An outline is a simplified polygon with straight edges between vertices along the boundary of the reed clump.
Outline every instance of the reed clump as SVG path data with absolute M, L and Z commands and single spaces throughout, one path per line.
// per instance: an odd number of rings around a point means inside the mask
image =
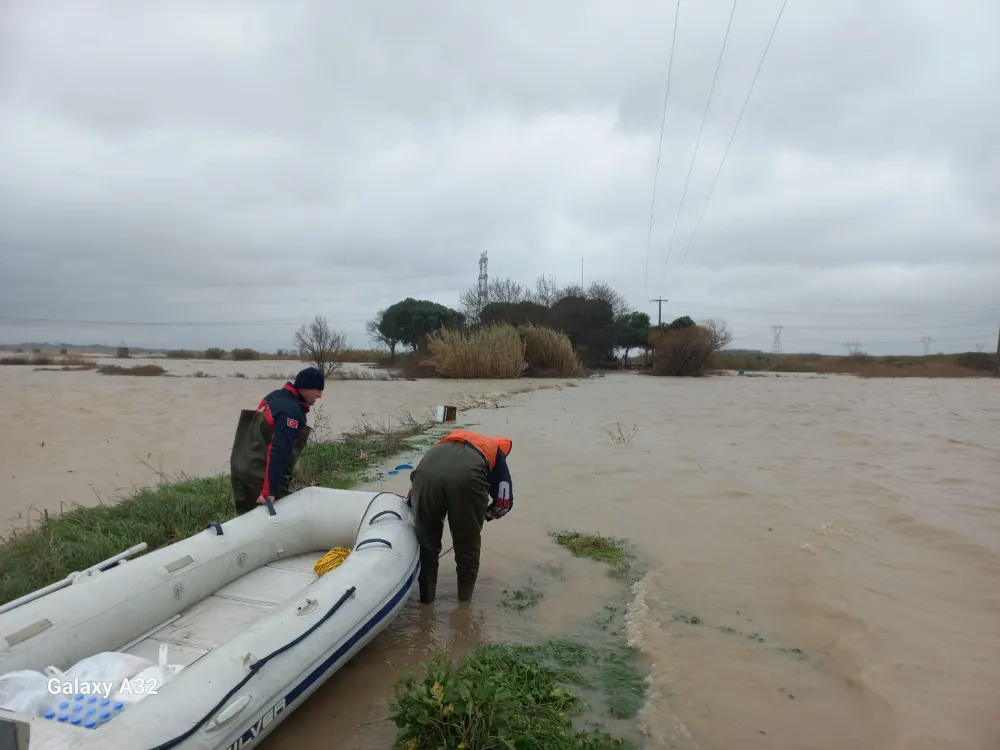
M 426 348 L 428 362 L 438 376 L 449 378 L 513 379 L 527 375 L 537 377 L 582 377 L 585 371 L 567 336 L 552 329 L 532 324 L 516 327 L 509 324 L 496 324 L 465 331 L 442 329 L 428 337 Z

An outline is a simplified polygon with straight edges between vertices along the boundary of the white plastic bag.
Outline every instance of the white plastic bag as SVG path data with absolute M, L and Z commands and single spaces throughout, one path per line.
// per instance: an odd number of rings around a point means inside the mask
M 40 716 L 49 711 L 54 699 L 48 688 L 48 679 L 45 674 L 31 670 L 20 670 L 0 675 L 0 707 L 28 716 Z
M 91 683 L 96 682 L 113 682 L 117 687 L 123 680 L 132 678 L 142 671 L 155 665 L 147 659 L 122 652 L 103 652 L 80 660 L 62 675 L 54 675 L 66 680 Z
M 161 644 L 159 648 L 159 663 L 148 667 L 139 672 L 129 680 L 130 687 L 124 686 L 117 696 L 117 700 L 127 705 L 135 703 L 149 695 L 157 692 L 171 679 L 183 670 L 183 665 L 168 664 L 168 644 Z

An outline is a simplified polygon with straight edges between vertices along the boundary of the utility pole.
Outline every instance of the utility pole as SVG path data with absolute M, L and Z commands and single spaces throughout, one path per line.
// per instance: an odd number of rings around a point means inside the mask
M 773 353 L 778 354 L 782 353 L 781 334 L 783 330 L 783 326 L 779 325 L 773 325 L 772 329 L 774 333 L 773 347 L 772 349 Z
M 658 321 L 657 325 L 658 327 L 662 325 L 662 304 L 668 301 L 667 299 L 658 298 L 650 301 L 653 302 L 658 303 Z
M 930 343 L 932 338 L 928 336 L 923 336 L 921 340 L 923 347 L 923 356 L 928 356 L 930 353 Z

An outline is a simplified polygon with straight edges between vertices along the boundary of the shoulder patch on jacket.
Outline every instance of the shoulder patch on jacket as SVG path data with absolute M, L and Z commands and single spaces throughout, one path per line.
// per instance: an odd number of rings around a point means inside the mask
M 294 429 L 298 429 L 299 425 L 298 421 L 289 417 L 287 420 L 287 426 Z

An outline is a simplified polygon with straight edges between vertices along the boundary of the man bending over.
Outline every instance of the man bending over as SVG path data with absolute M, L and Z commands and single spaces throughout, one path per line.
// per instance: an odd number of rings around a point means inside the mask
M 510 439 L 491 437 L 460 429 L 451 432 L 428 450 L 411 474 L 411 488 L 407 499 L 414 511 L 417 536 L 420 546 L 420 574 L 418 578 L 420 601 L 426 604 L 433 603 L 435 596 L 444 521 L 446 516 L 454 545 L 459 601 L 469 601 L 472 596 L 479 569 L 482 526 L 485 522 L 503 517 L 513 506 L 512 481 L 506 459 L 512 448 Z

